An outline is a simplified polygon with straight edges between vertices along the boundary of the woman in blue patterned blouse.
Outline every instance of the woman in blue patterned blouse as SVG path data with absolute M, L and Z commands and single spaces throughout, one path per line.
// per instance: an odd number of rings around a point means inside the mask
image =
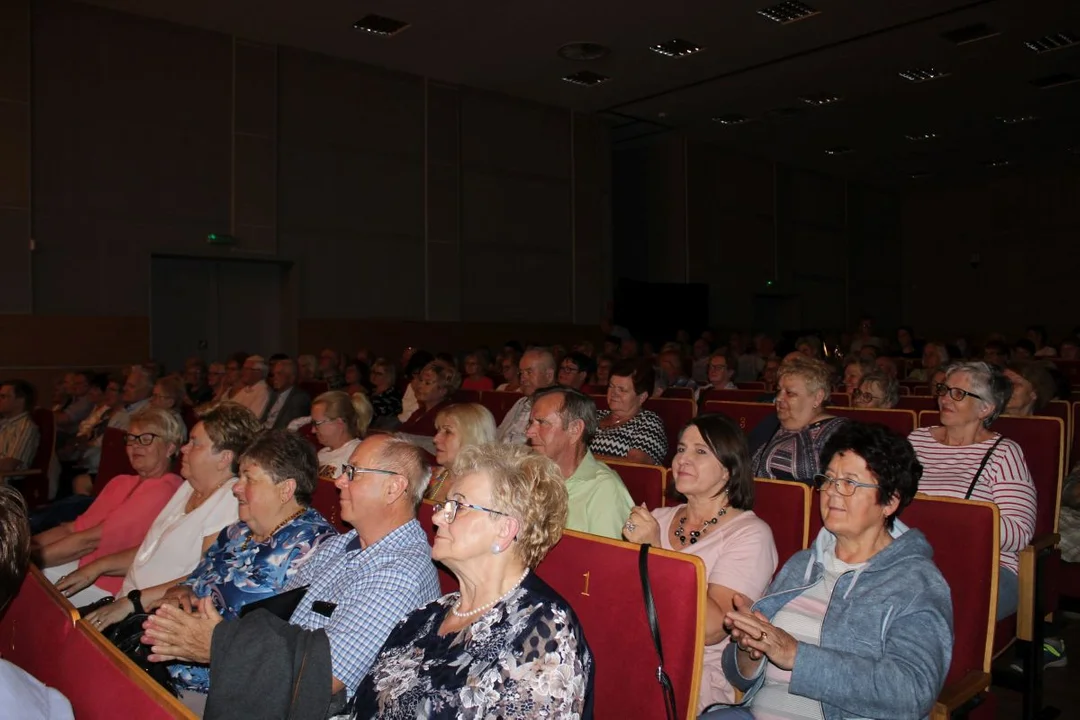
M 337 532 L 309 503 L 316 486 L 318 465 L 314 448 L 307 440 L 290 431 L 270 430 L 260 435 L 241 457 L 239 479 L 233 488 L 239 507 L 239 521 L 222 530 L 199 564 L 185 582 L 170 589 L 159 603 L 171 602 L 190 610 L 200 597 L 211 596 L 225 620 L 236 618 L 245 605 L 279 594 L 298 569 L 314 552 L 322 540 Z M 169 669 L 186 705 L 201 707 L 209 690 L 209 668 L 201 665 L 173 664 Z

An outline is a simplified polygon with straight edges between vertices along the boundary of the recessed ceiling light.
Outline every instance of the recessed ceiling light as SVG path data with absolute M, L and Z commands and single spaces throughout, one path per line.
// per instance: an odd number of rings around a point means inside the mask
M 701 52 L 705 48 L 692 42 L 677 38 L 668 41 L 650 46 L 649 49 L 659 54 L 667 57 L 678 58 L 687 56 Z
M 724 125 L 738 125 L 750 122 L 750 118 L 741 114 L 727 114 L 725 115 L 717 116 L 712 118 L 712 121 Z
M 577 85 L 587 87 L 592 87 L 610 81 L 610 77 L 587 70 L 582 70 L 563 76 L 561 80 Z
M 996 30 L 985 23 L 978 23 L 950 31 L 942 34 L 942 38 L 957 45 L 963 45 L 994 37 L 1000 35 L 1000 31 Z
M 557 53 L 561 58 L 572 61 L 593 61 L 601 59 L 607 56 L 611 52 L 608 47 L 598 43 L 590 42 L 573 42 L 562 45 L 558 50 Z
M 804 3 L 793 0 L 757 10 L 758 14 L 768 19 L 781 24 L 788 24 L 820 14 L 818 10 Z
M 823 92 L 814 94 L 802 96 L 799 99 L 803 102 L 810 105 L 818 107 L 836 103 L 843 99 L 841 96 L 830 93 Z
M 825 153 L 831 156 L 841 155 L 845 154 L 849 154 L 853 152 L 853 149 L 847 146 L 834 146 L 836 147 L 829 148 L 825 150 Z
M 905 136 L 909 141 L 918 142 L 928 141 L 938 137 L 936 133 L 930 132 L 923 132 L 917 133 L 906 134 Z
M 373 14 L 369 14 L 354 23 L 353 27 L 358 30 L 362 30 L 371 34 L 387 37 L 395 35 L 399 33 L 411 25 L 406 22 Z
M 1013 125 L 1031 122 L 1038 120 L 1038 116 L 1032 115 L 1025 115 L 1021 116 L 1001 116 L 995 117 L 999 122 L 1006 125 Z
M 1043 90 L 1059 87 L 1075 83 L 1080 81 L 1080 77 L 1066 72 L 1057 73 L 1032 80 L 1031 84 Z
M 1080 43 L 1080 39 L 1075 34 L 1068 32 L 1062 32 L 1048 35 L 1029 41 L 1024 42 L 1024 46 L 1036 53 L 1041 54 L 1070 47 Z
M 983 165 L 988 168 L 998 168 L 1005 167 L 1010 165 L 1010 161 L 1006 159 L 997 159 L 995 160 L 984 161 Z
M 947 71 L 933 68 L 917 68 L 903 71 L 898 74 L 906 80 L 915 83 L 925 82 L 949 76 L 951 74 Z

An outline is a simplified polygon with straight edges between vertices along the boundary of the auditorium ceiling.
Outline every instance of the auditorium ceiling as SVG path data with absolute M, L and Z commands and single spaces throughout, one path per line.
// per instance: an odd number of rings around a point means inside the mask
M 269 42 L 293 46 L 396 70 L 610 117 L 616 142 L 626 143 L 673 128 L 740 150 L 873 183 L 909 183 L 1080 164 L 1080 43 L 1080 2 L 1069 0 L 817 0 L 791 3 L 750 0 L 642 2 L 638 0 L 473 0 L 467 3 L 409 0 L 94 0 L 94 4 Z M 370 14 L 406 22 L 408 27 L 389 38 L 354 29 L 353 23 Z M 603 45 L 598 60 L 565 59 L 558 49 L 573 41 Z M 703 49 L 674 58 L 649 48 L 677 38 Z M 574 85 L 562 78 L 580 70 L 611 78 L 593 86 Z M 770 7 L 775 20 L 760 13 Z

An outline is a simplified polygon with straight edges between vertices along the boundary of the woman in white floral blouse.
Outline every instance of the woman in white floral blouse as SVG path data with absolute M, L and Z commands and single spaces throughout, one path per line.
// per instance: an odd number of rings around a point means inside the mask
M 352 718 L 429 719 L 506 717 L 515 719 L 548 718 L 592 718 L 593 660 L 580 625 L 568 603 L 531 571 L 560 538 L 566 522 L 568 498 L 564 480 L 554 462 L 521 446 L 493 444 L 463 448 L 452 466 L 452 484 L 445 503 L 436 512 L 437 532 L 432 555 L 456 574 L 461 589 L 411 613 L 391 633 L 353 699 Z

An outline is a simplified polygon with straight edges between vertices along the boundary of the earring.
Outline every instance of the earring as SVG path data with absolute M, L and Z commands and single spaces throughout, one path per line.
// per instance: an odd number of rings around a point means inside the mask
M 502 549 L 497 543 L 493 543 L 491 547 L 491 549 L 492 553 L 496 555 L 501 553 Z

